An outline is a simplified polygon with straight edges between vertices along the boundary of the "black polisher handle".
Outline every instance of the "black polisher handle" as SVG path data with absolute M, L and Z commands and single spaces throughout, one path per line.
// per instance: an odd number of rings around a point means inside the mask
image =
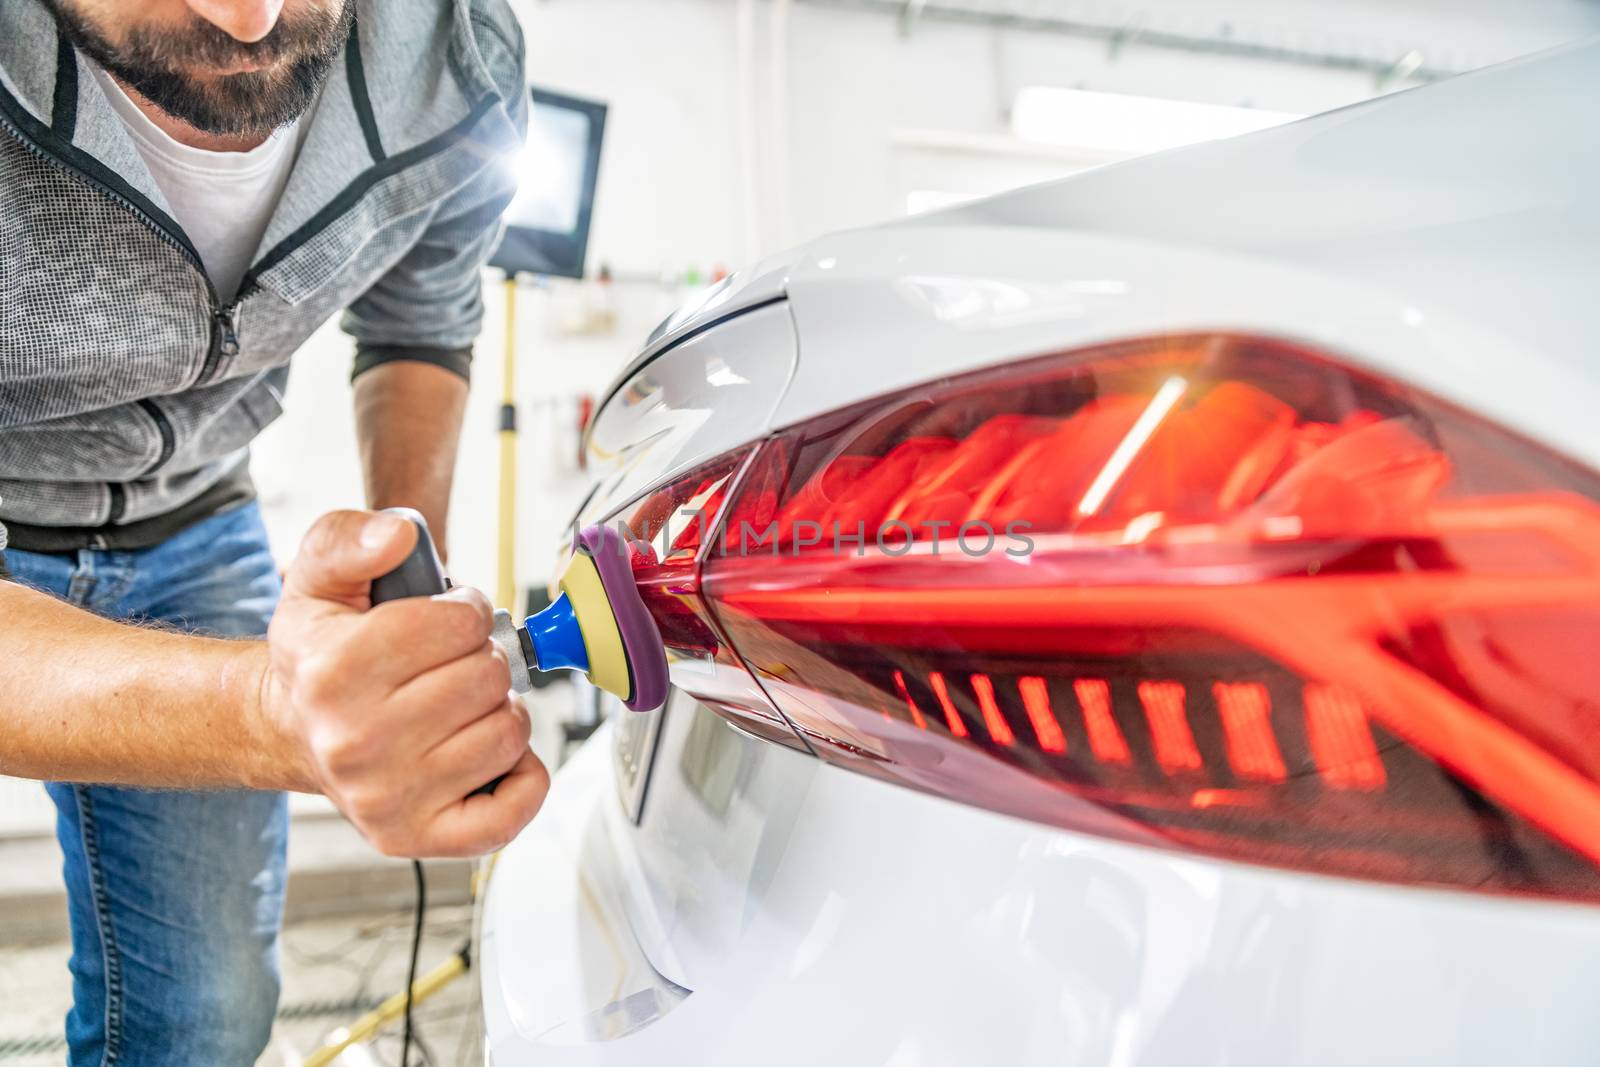
M 451 588 L 425 518 L 417 511 L 407 508 L 390 508 L 386 512 L 406 519 L 415 525 L 418 534 L 416 544 L 411 552 L 397 568 L 373 581 L 370 596 L 373 605 L 411 597 L 439 595 Z M 475 790 L 471 795 L 492 794 L 504 775 Z
M 438 595 L 447 591 L 450 587 L 425 518 L 417 511 L 407 508 L 390 508 L 385 513 L 396 515 L 413 523 L 418 533 L 417 541 L 411 552 L 398 567 L 373 581 L 370 598 L 373 605 L 406 598 Z

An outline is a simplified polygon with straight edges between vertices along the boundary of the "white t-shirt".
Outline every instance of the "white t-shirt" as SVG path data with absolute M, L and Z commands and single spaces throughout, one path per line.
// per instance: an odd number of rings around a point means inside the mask
M 178 222 L 191 239 L 221 299 L 226 305 L 236 295 L 241 279 L 251 263 L 291 173 L 303 137 L 304 121 L 277 130 L 256 148 L 239 153 L 199 149 L 179 143 L 148 118 L 107 73 L 95 66 L 94 72 L 111 105 L 121 119 Z

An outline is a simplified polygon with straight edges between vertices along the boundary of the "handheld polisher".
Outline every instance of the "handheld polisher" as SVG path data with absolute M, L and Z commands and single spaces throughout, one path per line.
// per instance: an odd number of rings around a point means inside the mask
M 664 702 L 669 687 L 665 647 L 654 619 L 646 609 L 633 576 L 628 543 L 615 529 L 592 525 L 578 534 L 571 559 L 559 583 L 560 595 L 547 608 L 517 624 L 505 609 L 495 611 L 492 639 L 505 654 L 511 668 L 511 689 L 518 694 L 529 691 L 533 674 L 561 670 L 583 672 L 596 687 L 618 696 L 631 711 L 652 711 Z M 441 594 L 450 588 L 425 519 L 411 508 L 387 509 L 413 523 L 418 531 L 416 547 L 398 567 L 372 583 L 371 600 L 374 605 L 397 599 Z

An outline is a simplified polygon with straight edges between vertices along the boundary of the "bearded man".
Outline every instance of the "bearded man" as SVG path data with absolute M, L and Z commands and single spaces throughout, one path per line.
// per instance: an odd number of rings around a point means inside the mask
M 474 591 L 368 610 L 366 584 L 406 556 L 416 532 L 394 516 L 345 511 L 318 523 L 282 589 L 253 498 L 246 449 L 279 414 L 292 354 L 333 314 L 354 338 L 354 414 L 371 508 L 418 507 L 441 541 L 480 305 L 480 274 L 515 186 L 510 167 L 526 123 L 522 36 L 504 0 L 4 0 L 0 23 L 0 576 L 0 772 L 44 779 L 56 805 L 70 909 L 75 1003 L 67 1021 L 71 1064 L 251 1066 L 267 1044 L 278 992 L 276 947 L 285 879 L 286 789 L 327 793 L 384 852 L 467 856 L 502 845 L 537 810 L 548 780 L 528 750 L 526 713 L 507 699 L 505 660 L 489 643 L 489 606 Z M 501 771 L 512 772 L 492 797 L 467 795 Z

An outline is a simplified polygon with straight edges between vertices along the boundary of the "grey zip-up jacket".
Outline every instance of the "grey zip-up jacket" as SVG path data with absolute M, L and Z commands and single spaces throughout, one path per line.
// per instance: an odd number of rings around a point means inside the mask
M 0 0 L 0 549 L 5 525 L 114 531 L 177 513 L 241 474 L 249 442 L 279 415 L 291 355 L 336 312 L 361 349 L 358 367 L 393 358 L 425 359 L 451 366 L 468 352 L 482 321 L 480 270 L 498 239 L 500 215 L 514 191 L 514 160 L 527 119 L 521 31 L 504 0 L 360 0 L 354 33 L 324 86 L 290 179 L 235 300 L 222 306 L 196 255 L 82 56 L 69 47 L 39 0 Z

